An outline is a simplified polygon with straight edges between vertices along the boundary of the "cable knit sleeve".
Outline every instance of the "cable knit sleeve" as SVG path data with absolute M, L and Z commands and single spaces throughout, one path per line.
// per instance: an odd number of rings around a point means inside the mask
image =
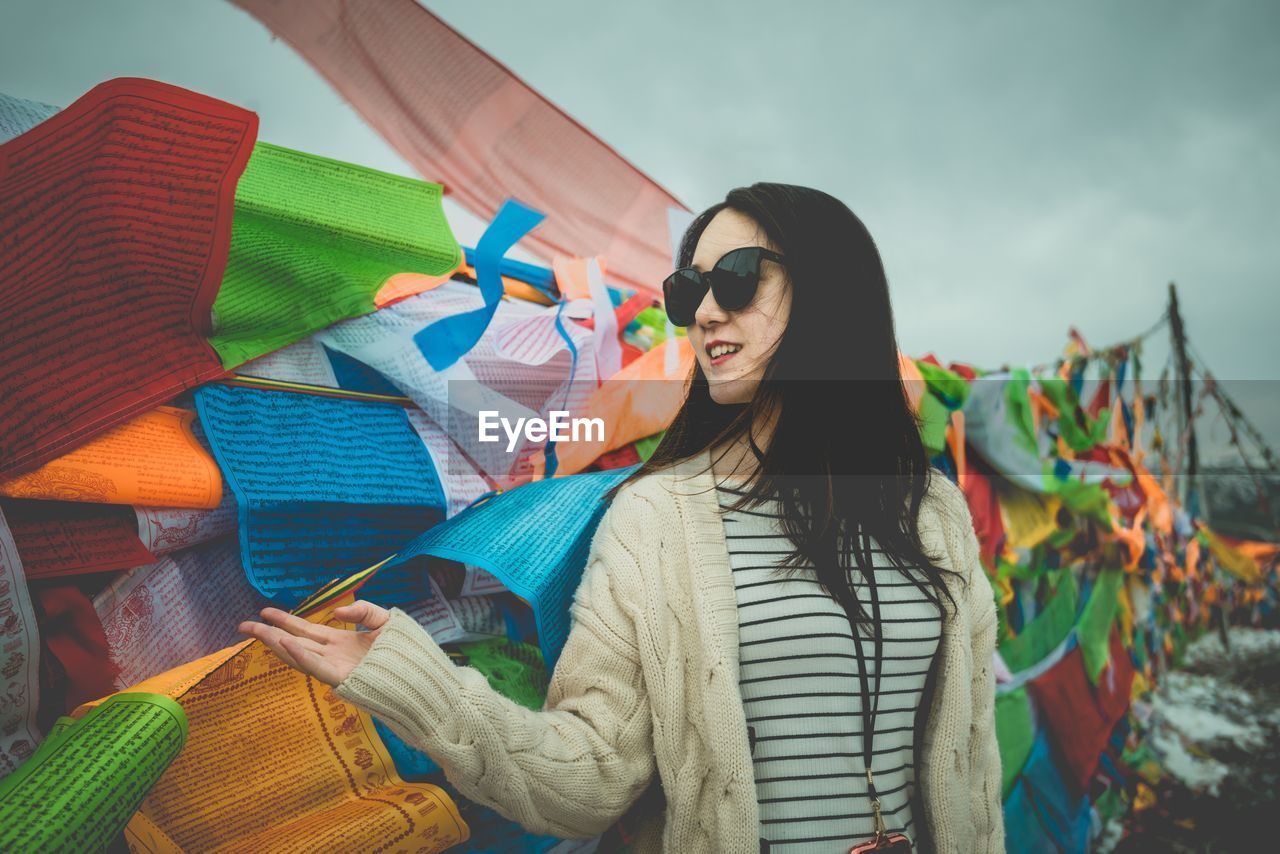
M 1003 854 L 1005 850 L 1002 798 L 1001 764 L 994 717 L 995 683 L 993 661 L 996 640 L 997 616 L 993 592 L 979 557 L 979 547 L 970 512 L 961 492 L 957 489 L 961 519 L 958 536 L 961 547 L 960 565 L 970 580 L 966 589 L 966 605 L 969 615 L 972 661 L 972 711 L 969 752 L 971 813 L 975 834 L 973 851 L 982 854 Z
M 475 668 L 456 666 L 414 619 L 397 608 L 361 663 L 334 691 L 340 696 L 378 716 L 404 740 L 432 756 L 461 795 L 494 809 L 534 833 L 566 838 L 591 838 L 608 829 L 643 792 L 655 772 L 651 716 L 636 645 L 632 605 L 623 593 L 639 575 L 640 530 L 624 491 L 606 513 L 594 535 L 587 564 L 572 606 L 573 625 L 554 670 L 543 710 L 533 711 L 502 697 Z

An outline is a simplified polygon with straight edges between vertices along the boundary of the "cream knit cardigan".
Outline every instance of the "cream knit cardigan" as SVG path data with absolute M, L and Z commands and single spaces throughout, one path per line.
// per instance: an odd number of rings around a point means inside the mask
M 738 685 L 738 623 L 736 595 L 707 452 L 675 469 L 643 478 L 621 490 L 594 533 L 589 558 L 572 606 L 573 626 L 554 670 L 543 710 L 535 712 L 501 697 L 474 668 L 457 666 L 413 619 L 398 608 L 355 670 L 334 691 L 382 719 L 401 737 L 430 755 L 461 794 L 518 822 L 532 833 L 583 839 L 603 833 L 635 804 L 657 774 L 667 804 L 644 817 L 634 851 L 758 853 L 758 807 L 744 711 Z M 920 531 L 925 550 L 964 576 L 948 583 L 959 608 L 949 607 L 930 680 L 927 723 L 918 715 L 916 748 L 918 831 L 917 850 L 993 854 L 1004 852 L 1000 762 L 994 724 L 994 679 L 992 661 L 997 621 L 993 595 L 977 556 L 979 547 L 961 490 L 941 475 L 933 475 L 921 510 Z

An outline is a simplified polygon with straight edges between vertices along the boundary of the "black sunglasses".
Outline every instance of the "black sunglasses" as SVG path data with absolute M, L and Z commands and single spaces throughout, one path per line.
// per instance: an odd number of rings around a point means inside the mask
M 664 302 L 668 317 L 675 326 L 684 327 L 692 325 L 697 311 L 709 288 L 714 295 L 717 304 L 726 311 L 738 310 L 747 306 L 755 296 L 760 279 L 760 265 L 766 259 L 782 264 L 784 257 L 763 247 L 751 246 L 732 250 L 721 257 L 709 272 L 702 273 L 692 267 L 682 267 L 671 274 L 663 283 Z

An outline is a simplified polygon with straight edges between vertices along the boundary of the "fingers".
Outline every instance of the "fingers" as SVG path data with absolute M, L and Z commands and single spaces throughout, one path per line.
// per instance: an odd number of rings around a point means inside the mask
M 353 604 L 336 608 L 333 615 L 341 620 L 360 624 L 371 630 L 380 629 L 390 619 L 390 611 L 365 600 L 357 600 Z
M 251 621 L 245 621 L 237 628 L 240 632 L 260 641 L 279 657 L 292 667 L 302 669 L 292 655 L 282 644 L 282 640 L 292 637 L 281 629 L 262 623 Z
M 284 662 L 294 669 L 332 685 L 333 667 L 323 656 L 324 645 L 313 640 L 293 635 L 283 629 L 261 623 L 247 621 L 240 624 L 239 631 L 260 641 Z
M 276 608 L 265 608 L 260 612 L 263 619 L 269 623 L 282 629 L 295 636 L 305 638 L 320 644 L 327 643 L 333 640 L 333 633 L 339 630 L 313 623 L 303 618 Z

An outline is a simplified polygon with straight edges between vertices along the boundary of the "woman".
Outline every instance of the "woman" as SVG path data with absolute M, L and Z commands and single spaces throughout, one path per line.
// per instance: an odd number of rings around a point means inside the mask
M 894 851 L 1003 852 L 1000 766 L 993 721 L 995 608 L 963 494 L 931 468 L 902 382 L 885 275 L 876 247 L 861 221 L 836 198 L 809 188 L 764 183 L 738 189 L 694 220 L 684 237 L 677 271 L 665 283 L 667 311 L 688 333 L 697 361 L 686 400 L 653 457 L 616 489 L 596 533 L 573 607 L 573 625 L 539 713 L 506 701 L 472 668 L 456 667 L 410 616 L 359 601 L 335 614 L 369 629 L 361 634 L 316 626 L 273 609 L 240 630 L 262 640 L 290 664 L 330 685 L 432 756 L 463 795 L 504 813 L 535 833 L 589 839 L 623 821 L 635 831 L 634 851 L 841 851 L 876 842 Z

